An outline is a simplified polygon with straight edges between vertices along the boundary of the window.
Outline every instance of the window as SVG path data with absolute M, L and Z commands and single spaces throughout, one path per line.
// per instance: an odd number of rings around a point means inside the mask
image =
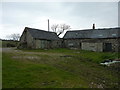
M 102 37 L 100 36 L 104 36 L 100 34 L 99 36 Z
M 116 36 L 116 34 L 112 34 L 112 36 Z
M 69 43 L 68 45 L 69 47 L 73 47 L 73 43 Z

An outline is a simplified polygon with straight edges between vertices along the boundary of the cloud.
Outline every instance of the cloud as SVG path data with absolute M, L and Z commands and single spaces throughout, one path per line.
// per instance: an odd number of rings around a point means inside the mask
M 2 0 L 5 2 L 118 2 L 120 0 Z
M 96 27 L 98 28 L 109 27 L 113 27 L 118 25 L 117 19 L 118 21 L 118 15 L 117 13 L 118 11 L 116 2 L 109 2 L 105 3 L 91 2 L 92 3 L 86 2 L 64 2 L 24 2 L 5 2 L 3 3 L 2 4 L 2 24 L 4 28 L 2 28 L 2 36 L 0 36 L 0 38 L 5 38 L 6 35 L 10 33 L 19 33 L 21 34 L 24 29 L 24 27 L 28 26 L 29 27 L 47 30 L 47 22 L 48 18 L 50 21 L 50 25 L 60 23 L 65 23 L 71 26 L 72 30 L 79 29 L 86 29 L 91 28 L 93 23 L 96 23 Z
M 0 37 L 1 37 L 5 39 L 7 35 L 12 35 L 10 34 L 17 33 L 22 34 L 24 27 L 14 26 L 14 27 L 11 25 L 2 25 L 2 28 L 0 28 L 1 31 L 0 34 L 1 32 Z M 1 26 L 1 25 L 0 24 L 0 26 Z
M 36 17 L 32 22 L 34 23 L 30 23 L 21 25 L 7 24 L 1 24 L 3 25 L 0 25 L 4 27 L 2 28 L 0 37 L 6 38 L 6 36 L 14 33 L 19 33 L 21 35 L 25 27 L 35 28 L 43 30 L 46 30 L 47 32 L 48 28 L 48 18 L 50 21 L 50 27 L 54 24 L 58 24 L 67 23 L 66 21 L 57 19 L 55 19 L 45 16 L 47 17 L 44 16 L 42 17 Z M 50 31 L 52 31 L 51 28 L 50 29 Z

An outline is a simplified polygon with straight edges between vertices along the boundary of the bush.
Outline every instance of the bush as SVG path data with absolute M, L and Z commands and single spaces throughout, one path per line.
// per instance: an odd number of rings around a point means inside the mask
M 6 40 L 2 40 L 2 47 L 17 47 L 17 46 L 19 42 L 18 41 Z
M 9 47 L 17 47 L 13 44 L 9 43 L 8 42 L 6 46 Z

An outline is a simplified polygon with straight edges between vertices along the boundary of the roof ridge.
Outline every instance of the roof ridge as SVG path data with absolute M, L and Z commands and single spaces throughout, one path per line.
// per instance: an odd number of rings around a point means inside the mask
M 87 31 L 92 30 L 90 31 L 97 30 L 107 30 L 116 29 L 120 29 L 120 27 L 115 27 L 117 28 L 104 28 L 92 29 L 88 29 L 76 30 L 71 30 L 67 32 L 78 31 Z
M 50 33 L 54 33 L 56 32 L 47 31 L 40 29 L 33 28 L 25 27 L 25 29 L 32 30 L 42 31 L 45 32 Z

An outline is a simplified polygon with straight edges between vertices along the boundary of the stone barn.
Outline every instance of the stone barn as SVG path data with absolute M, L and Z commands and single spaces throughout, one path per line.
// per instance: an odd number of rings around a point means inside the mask
M 116 28 L 112 28 L 98 29 L 93 29 L 83 30 L 79 30 L 67 31 L 63 38 L 64 40 L 64 47 L 69 48 L 75 48 L 85 50 L 96 51 L 100 52 L 107 51 L 116 51 L 114 52 L 120 51 L 120 27 Z
M 20 38 L 20 41 L 19 48 L 25 48 L 40 49 L 44 49 L 55 48 L 59 48 L 61 45 L 61 41 L 57 35 L 56 33 L 52 32 L 50 32 L 42 30 L 31 28 L 25 27 L 25 28 Z

